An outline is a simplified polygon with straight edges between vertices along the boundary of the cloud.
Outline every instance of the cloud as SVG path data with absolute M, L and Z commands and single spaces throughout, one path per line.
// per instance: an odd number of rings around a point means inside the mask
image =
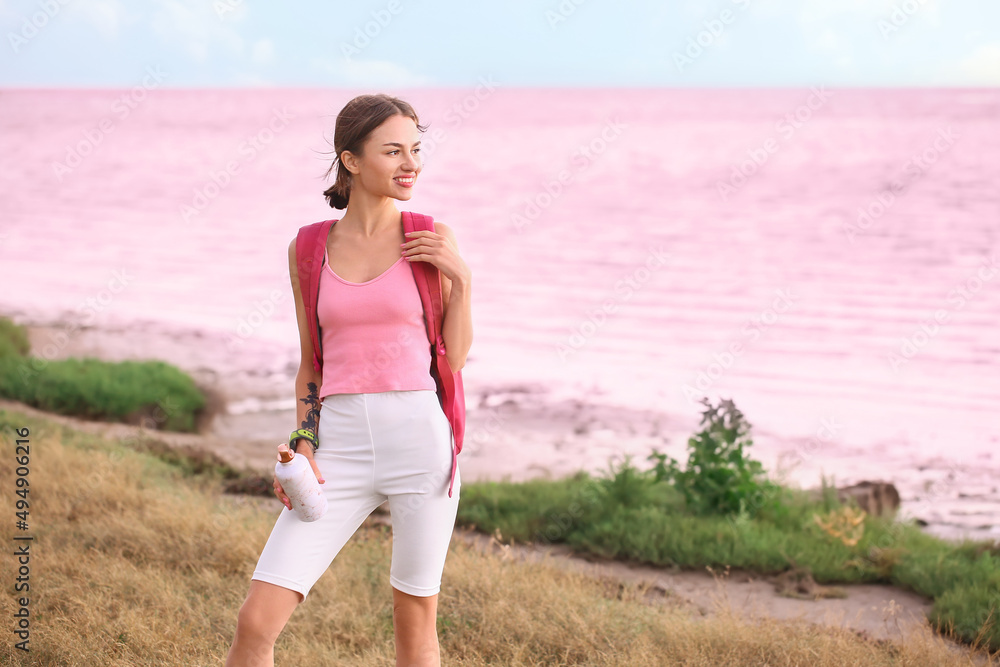
M 1000 41 L 980 45 L 971 55 L 946 69 L 950 79 L 958 79 L 954 82 L 961 85 L 986 86 L 1000 85 Z
M 834 2 L 827 0 L 803 0 L 798 4 L 797 21 L 806 42 L 812 44 L 814 51 L 830 53 L 849 51 L 861 39 L 882 39 L 878 27 L 879 22 L 892 22 L 893 16 L 898 14 L 906 23 L 913 22 L 936 26 L 940 25 L 939 0 L 912 0 L 913 9 L 910 13 L 902 12 L 901 7 L 904 3 L 899 0 L 841 0 Z
M 124 21 L 125 10 L 117 0 L 89 0 L 85 2 L 75 2 L 67 5 L 67 15 L 71 17 L 78 17 L 93 26 L 103 35 L 110 38 L 117 37 L 121 26 Z
M 220 18 L 229 21 L 241 21 L 245 19 L 247 15 L 247 8 L 244 0 L 214 0 L 211 2 L 215 14 Z
M 269 64 L 273 62 L 274 52 L 274 43 L 269 39 L 265 38 L 257 41 L 253 44 L 251 52 L 251 60 L 256 64 Z
M 319 69 L 334 75 L 335 79 L 330 83 L 338 85 L 385 86 L 416 86 L 432 84 L 434 82 L 432 78 L 412 72 L 399 64 L 389 61 L 370 60 L 366 61 L 355 59 L 350 60 L 342 59 L 334 61 L 321 58 L 312 58 L 312 64 Z
M 279 84 L 275 81 L 265 78 L 254 72 L 238 72 L 233 77 L 233 82 L 239 86 L 254 87 L 272 87 Z
M 244 40 L 236 31 L 231 23 L 222 19 L 215 10 L 211 2 L 200 2 L 196 0 L 157 0 L 158 6 L 152 18 L 155 33 L 167 44 L 178 45 L 196 61 L 203 62 L 207 60 L 210 47 L 218 46 L 232 55 L 242 55 L 244 50 Z

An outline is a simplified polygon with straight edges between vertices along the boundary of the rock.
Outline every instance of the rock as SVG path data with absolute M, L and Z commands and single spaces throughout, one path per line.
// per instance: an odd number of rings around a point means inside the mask
M 881 481 L 862 481 L 853 485 L 837 488 L 837 499 L 842 503 L 848 503 L 853 499 L 858 506 L 867 513 L 876 516 L 890 517 L 900 508 L 900 495 L 893 483 Z M 813 488 L 810 492 L 812 498 L 817 500 L 822 497 L 822 490 Z
M 891 516 L 900 508 L 900 495 L 893 483 L 880 481 L 863 481 L 853 485 L 837 489 L 838 498 L 843 504 L 853 499 L 859 507 L 869 514 L 876 516 Z
M 794 567 L 777 575 L 773 580 L 776 592 L 781 596 L 802 599 L 839 598 L 846 598 L 847 594 L 843 588 L 837 587 L 824 586 L 817 583 L 810 572 L 802 568 Z
M 224 493 L 237 494 L 243 494 L 268 497 L 274 495 L 273 480 L 261 475 L 248 475 L 226 483 L 224 489 Z

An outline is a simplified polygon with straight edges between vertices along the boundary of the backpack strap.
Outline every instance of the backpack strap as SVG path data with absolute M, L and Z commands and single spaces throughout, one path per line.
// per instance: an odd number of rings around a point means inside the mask
M 439 270 L 432 263 L 420 261 L 421 262 L 410 262 L 414 276 L 424 307 L 424 318 L 429 342 L 434 346 L 435 354 L 439 353 L 443 354 L 444 344 L 441 328 L 443 321 L 443 304 L 441 283 Z M 402 211 L 404 231 L 408 232 L 425 230 L 434 232 L 433 217 L 421 214 Z
M 303 298 L 310 336 L 313 347 L 313 364 L 316 371 L 322 373 L 323 360 L 322 339 L 317 310 L 320 277 L 323 266 L 328 236 L 331 228 L 338 220 L 333 219 L 305 225 L 299 229 L 296 240 L 296 262 L 301 294 Z
M 464 438 L 465 410 L 464 390 L 461 372 L 453 372 L 447 359 L 443 333 L 443 299 L 439 269 L 430 262 L 416 261 L 410 263 L 422 302 L 429 343 L 431 344 L 431 371 L 438 389 L 437 393 L 444 413 L 451 425 L 454 439 L 452 470 L 448 494 L 451 498 L 457 467 L 456 455 L 461 452 Z M 404 230 L 408 232 L 422 230 L 435 231 L 433 217 L 420 214 L 402 211 Z

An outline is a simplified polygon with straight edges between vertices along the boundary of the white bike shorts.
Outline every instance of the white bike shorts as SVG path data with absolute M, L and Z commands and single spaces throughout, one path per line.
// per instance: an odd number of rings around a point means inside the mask
M 452 497 L 448 498 L 454 442 L 452 429 L 434 390 L 398 390 L 372 393 L 328 394 L 321 404 L 315 460 L 326 482 L 320 485 L 330 505 L 325 515 L 315 522 L 302 522 L 294 511 L 283 507 L 259 558 L 252 578 L 301 592 L 304 601 L 313 586 L 370 513 L 388 499 L 392 521 L 392 551 L 389 582 L 395 589 L 417 596 L 433 596 L 440 591 L 443 570 L 456 519 L 460 490 L 460 472 L 456 470 Z M 311 446 L 300 441 L 299 447 Z

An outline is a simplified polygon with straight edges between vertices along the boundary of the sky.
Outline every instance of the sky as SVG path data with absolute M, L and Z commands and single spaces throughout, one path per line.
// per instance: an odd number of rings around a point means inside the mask
M 127 87 L 139 84 L 151 69 L 163 72 L 163 87 L 464 87 L 487 77 L 507 87 L 613 86 L 634 87 L 785 87 L 820 84 L 869 87 L 926 86 L 1000 86 L 1000 3 L 995 0 L 666 0 L 509 0 L 493 2 L 407 0 L 266 2 L 255 0 L 0 0 L 0 24 L 5 44 L 0 49 L 0 87 Z

